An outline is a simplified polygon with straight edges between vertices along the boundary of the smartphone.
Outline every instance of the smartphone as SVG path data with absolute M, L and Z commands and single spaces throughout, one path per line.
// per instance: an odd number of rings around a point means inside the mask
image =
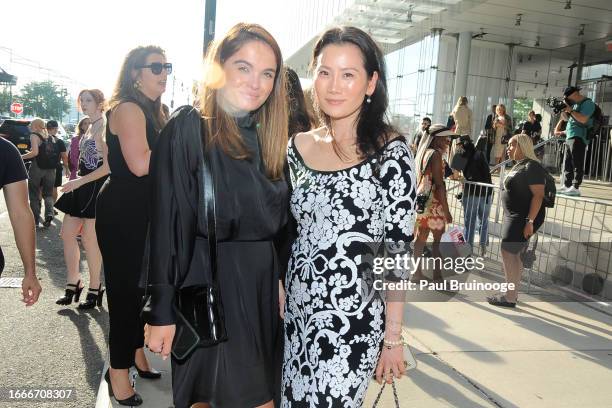
M 197 332 L 185 317 L 177 306 L 173 305 L 176 317 L 176 323 L 175 321 L 176 328 L 171 351 L 173 357 L 179 360 L 185 360 L 198 346 L 200 342 L 200 337 Z

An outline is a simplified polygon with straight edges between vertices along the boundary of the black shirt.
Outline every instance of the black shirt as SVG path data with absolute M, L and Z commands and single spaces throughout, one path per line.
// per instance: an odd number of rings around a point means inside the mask
M 528 215 L 533 195 L 529 187 L 532 185 L 545 185 L 545 171 L 540 163 L 529 159 L 525 159 L 512 168 L 504 180 L 504 188 L 502 192 L 502 199 L 505 212 L 508 216 L 526 218 Z M 544 211 L 543 204 L 540 209 L 540 213 Z
M 7 185 L 18 181 L 27 180 L 27 173 L 19 152 L 15 146 L 7 140 L 1 137 L 0 138 L 0 189 Z
M 491 184 L 492 182 L 488 163 L 483 152 L 476 150 L 468 161 L 463 173 L 464 178 L 468 181 Z M 464 189 L 464 194 L 482 196 L 490 196 L 492 192 L 492 188 L 490 187 L 479 186 L 467 184 Z
M 493 120 L 496 115 L 497 114 L 491 113 L 487 116 L 484 129 L 487 130 L 492 129 L 492 126 Z
M 534 139 L 535 133 L 541 133 L 541 127 L 540 123 L 536 121 L 536 122 L 532 123 L 528 121 L 527 121 L 523 124 L 522 129 L 522 131 L 527 134 Z M 539 135 L 538 138 L 539 140 Z

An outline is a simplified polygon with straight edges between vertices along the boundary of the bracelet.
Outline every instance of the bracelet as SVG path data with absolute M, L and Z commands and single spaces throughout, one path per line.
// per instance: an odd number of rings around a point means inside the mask
M 396 341 L 390 341 L 385 339 L 383 343 L 384 347 L 388 349 L 390 349 L 401 346 L 404 344 L 404 340 L 403 336 L 400 336 L 400 339 Z

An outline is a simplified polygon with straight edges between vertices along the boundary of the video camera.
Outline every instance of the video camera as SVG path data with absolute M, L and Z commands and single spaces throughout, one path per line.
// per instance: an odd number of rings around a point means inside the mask
M 561 98 L 554 97 L 550 97 L 546 99 L 546 104 L 553 109 L 554 114 L 558 114 L 562 111 L 569 105 L 570 105 L 565 98 L 561 99 Z

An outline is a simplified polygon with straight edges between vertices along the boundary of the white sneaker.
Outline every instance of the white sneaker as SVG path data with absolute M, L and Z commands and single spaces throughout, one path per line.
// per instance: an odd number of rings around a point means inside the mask
M 565 195 L 572 196 L 581 196 L 581 194 L 578 188 L 571 186 L 570 188 L 566 190 L 563 194 Z
M 568 187 L 564 186 L 560 188 L 557 191 L 558 194 L 565 194 L 571 187 L 572 186 Z

